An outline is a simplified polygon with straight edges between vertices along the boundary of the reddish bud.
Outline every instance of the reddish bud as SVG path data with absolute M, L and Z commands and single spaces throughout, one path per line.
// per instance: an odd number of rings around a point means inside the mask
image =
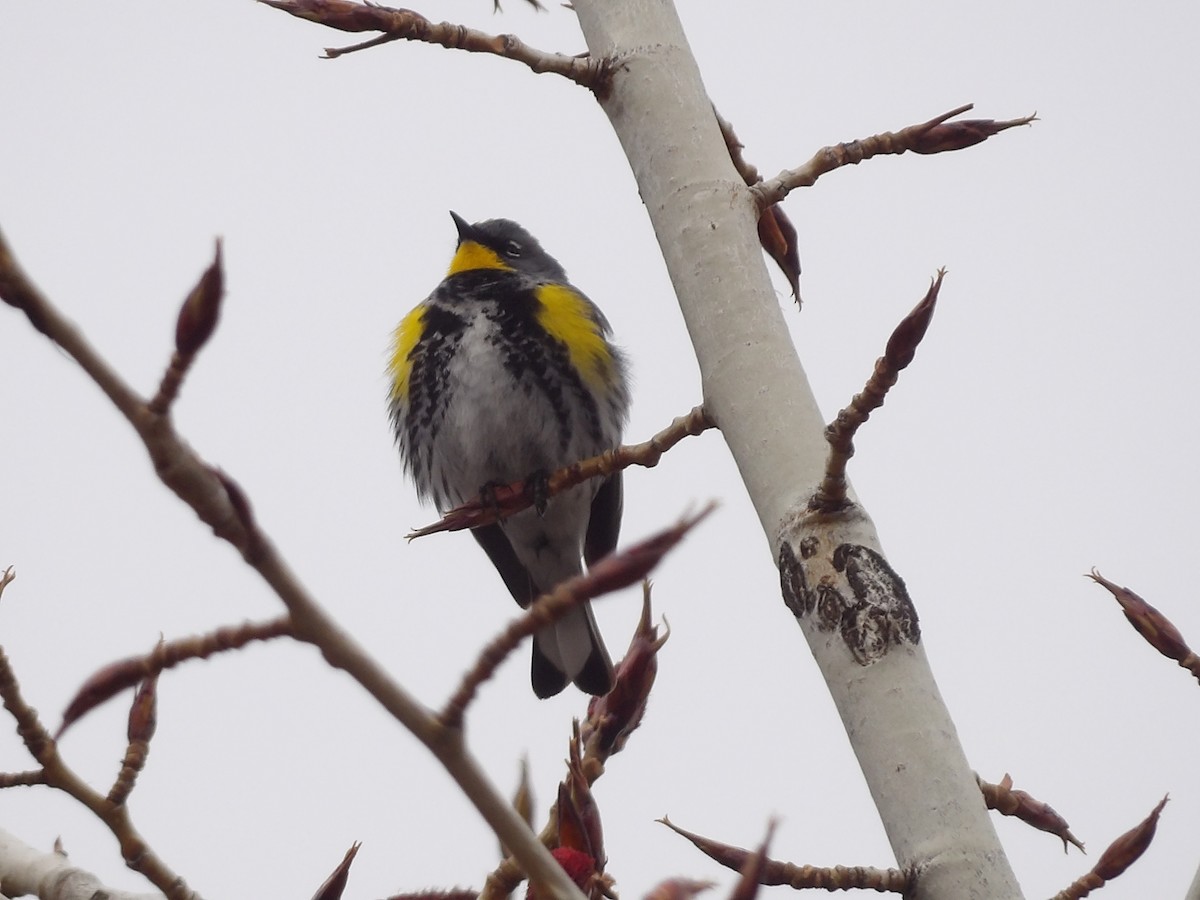
M 1192 652 L 1178 629 L 1157 609 L 1128 588 L 1119 586 L 1103 577 L 1094 568 L 1088 577 L 1108 589 L 1120 605 L 1127 619 L 1140 634 L 1158 651 L 1169 658 L 1182 662 L 1188 658 Z
M 644 579 L 667 553 L 676 546 L 691 529 L 712 512 L 715 506 L 711 503 L 695 515 L 688 517 L 640 542 L 602 558 L 588 571 L 588 579 L 592 587 L 589 591 L 590 596 L 597 596 L 617 590 Z
M 801 304 L 799 289 L 799 279 L 801 269 L 797 245 L 797 231 L 781 207 L 777 204 L 769 207 L 761 214 L 757 227 L 760 244 L 776 263 L 787 279 L 797 304 Z
M 568 783 L 560 783 L 557 801 L 558 846 L 585 854 L 591 859 L 593 868 L 597 871 L 603 871 L 605 859 L 602 828 L 598 807 L 586 781 L 577 770 L 568 776 Z
M 748 849 L 725 844 L 690 832 L 674 825 L 668 818 L 664 817 L 658 821 L 688 840 L 702 852 L 724 867 L 741 872 L 753 855 Z
M 219 318 L 220 307 L 224 292 L 221 243 L 218 239 L 213 263 L 205 271 L 182 305 L 177 321 L 176 334 L 176 349 L 181 355 L 189 356 L 197 352 L 208 341 L 215 329 Z
M 994 809 L 1003 814 L 1017 818 L 1038 829 L 1059 837 L 1063 841 L 1065 853 L 1070 843 L 1086 853 L 1084 846 L 1071 832 L 1065 819 L 1048 804 L 1033 797 L 1025 791 L 1012 788 L 1012 777 L 1006 773 L 999 784 L 990 784 L 977 776 L 977 781 L 989 809 Z
M 127 737 L 130 742 L 138 741 L 149 742 L 155 733 L 157 696 L 156 689 L 159 673 L 155 673 L 142 681 L 135 693 L 128 720 Z
M 1153 839 L 1159 817 L 1169 798 L 1165 796 L 1146 818 L 1132 829 L 1119 837 L 1106 849 L 1093 869 L 1093 873 L 1106 881 L 1118 877 L 1144 853 Z
M 773 820 L 768 825 L 767 832 L 763 841 L 755 853 L 748 858 L 740 869 L 741 877 L 730 897 L 730 900 L 752 900 L 757 894 L 759 886 L 762 882 L 764 867 L 768 861 L 767 850 L 776 826 Z
M 361 842 L 355 842 L 345 854 L 342 860 L 313 896 L 313 900 L 339 900 L 342 896 L 348 880 L 349 869 L 361 845 Z
M 616 667 L 612 689 L 604 696 L 592 698 L 589 703 L 587 719 L 583 728 L 583 740 L 591 752 L 597 752 L 603 759 L 622 750 L 631 733 L 640 725 L 657 672 L 657 653 L 669 637 L 669 628 L 660 639 L 656 626 L 651 625 L 650 586 L 645 583 L 642 614 L 625 656 Z
M 573 848 L 565 847 L 559 847 L 550 851 L 552 855 L 576 885 L 586 894 L 590 895 L 591 887 L 598 877 L 594 860 L 584 852 Z M 531 880 L 527 889 L 526 900 L 537 900 L 538 896 L 535 883 Z
M 910 148 L 914 152 L 921 154 L 931 154 L 962 149 L 975 145 L 1000 132 L 1016 126 L 1029 124 L 1036 120 L 1036 114 L 1012 120 L 1000 121 L 987 119 L 979 120 L 965 120 L 939 123 L 922 131 L 917 137 Z
M 55 740 L 60 739 L 68 727 L 84 715 L 122 691 L 134 686 L 147 677 L 148 669 L 146 657 L 131 657 L 105 666 L 88 678 L 79 689 L 64 711 L 63 720 L 55 736 Z
M 895 328 L 888 341 L 885 352 L 885 358 L 894 371 L 902 370 L 912 362 L 917 347 L 924 337 L 933 315 L 941 285 L 946 269 L 940 269 L 926 294 Z

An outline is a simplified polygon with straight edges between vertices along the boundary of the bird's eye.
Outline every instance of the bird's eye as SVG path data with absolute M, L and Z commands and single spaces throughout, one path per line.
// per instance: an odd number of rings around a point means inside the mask
M 503 252 L 507 257 L 515 259 L 520 258 L 523 254 L 523 248 L 521 244 L 516 241 L 510 240 L 505 244 Z

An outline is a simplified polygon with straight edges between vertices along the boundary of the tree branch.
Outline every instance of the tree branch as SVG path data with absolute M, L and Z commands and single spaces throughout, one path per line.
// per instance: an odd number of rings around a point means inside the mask
M 1003 130 L 1037 121 L 1036 114 L 999 122 L 989 119 L 952 122 L 948 120 L 973 108 L 973 104 L 966 104 L 923 123 L 907 127 L 897 132 L 887 132 L 859 140 L 824 147 L 801 167 L 783 172 L 774 178 L 752 187 L 761 209 L 783 200 L 792 189 L 813 186 L 820 176 L 846 165 L 854 165 L 878 155 L 898 155 L 910 151 L 921 154 L 930 154 L 961 149 L 974 145 Z
M 894 330 L 883 356 L 876 361 L 875 368 L 863 390 L 852 398 L 850 405 L 839 412 L 834 422 L 827 426 L 825 434 L 830 447 L 824 478 L 808 504 L 813 511 L 833 512 L 843 507 L 847 499 L 846 467 L 854 452 L 853 440 L 858 430 L 867 420 L 872 412 L 882 406 L 889 390 L 897 382 L 900 372 L 910 364 L 933 316 L 945 269 L 940 269 L 933 280 L 927 293 Z
M 622 446 L 557 470 L 548 477 L 544 497 L 549 498 L 592 478 L 606 476 L 634 465 L 650 468 L 655 467 L 665 453 L 686 437 L 698 435 L 716 426 L 702 406 L 697 406 L 646 441 L 638 444 Z M 436 533 L 471 529 L 502 520 L 533 505 L 534 499 L 523 480 L 491 489 L 487 497 L 476 498 L 450 510 L 437 522 L 417 529 L 405 536 L 410 540 Z
M 23 698 L 14 672 L 6 654 L 0 647 L 0 695 L 6 708 L 17 721 L 18 731 L 24 743 L 41 767 L 43 777 L 42 784 L 63 791 L 84 805 L 106 825 L 118 841 L 121 854 L 129 867 L 142 874 L 171 900 L 200 900 L 199 895 L 188 888 L 184 880 L 168 868 L 137 831 L 125 806 L 111 801 L 93 789 L 65 763 L 59 754 L 57 744 L 41 723 L 36 713 Z M 0 852 L 5 849 L 0 839 Z M 4 882 L 10 893 L 12 888 Z
M 536 73 L 550 73 L 562 76 L 599 94 L 605 93 L 610 71 L 609 61 L 588 56 L 571 56 L 543 51 L 530 47 L 513 34 L 494 35 L 448 22 L 435 23 L 413 11 L 344 0 L 258 0 L 265 4 L 293 15 L 337 30 L 349 32 L 380 31 L 382 35 L 361 43 L 342 48 L 325 48 L 326 58 L 333 58 L 399 40 L 418 41 L 471 52 L 491 54 L 523 63 Z
M 684 536 L 713 510 L 714 504 L 709 504 L 696 515 L 683 518 L 679 523 L 621 551 L 611 553 L 592 565 L 586 573 L 564 581 L 552 591 L 537 598 L 524 615 L 509 625 L 504 632 L 487 646 L 439 715 L 440 723 L 449 728 L 460 728 L 466 708 L 480 686 L 522 641 L 536 633 L 539 629 L 556 621 L 573 608 L 587 601 L 643 580 L 658 563 Z

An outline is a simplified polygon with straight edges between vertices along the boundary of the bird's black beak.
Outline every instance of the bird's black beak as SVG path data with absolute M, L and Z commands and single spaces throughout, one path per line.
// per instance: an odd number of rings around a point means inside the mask
M 473 239 L 473 231 L 471 225 L 454 211 L 449 212 L 456 226 L 458 233 L 460 246 L 465 241 Z

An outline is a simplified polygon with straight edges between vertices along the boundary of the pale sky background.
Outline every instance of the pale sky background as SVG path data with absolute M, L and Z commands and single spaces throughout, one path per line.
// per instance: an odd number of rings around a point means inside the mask
M 992 781 L 1011 771 L 1018 785 L 1057 808 L 1092 851 L 1087 858 L 1012 820 L 995 820 L 1028 898 L 1047 897 L 1087 870 L 1104 847 L 1170 793 L 1156 843 L 1103 897 L 1181 898 L 1200 861 L 1200 686 L 1134 635 L 1105 591 L 1080 576 L 1093 566 L 1157 604 L 1200 647 L 1196 585 L 1195 285 L 1200 7 L 1182 3 L 836 4 L 681 0 L 681 13 L 711 95 L 765 175 L 802 163 L 820 146 L 907 126 L 972 100 L 982 118 L 1038 113 L 1043 121 L 958 154 L 882 158 L 829 175 L 785 204 L 800 232 L 805 308 L 797 314 L 779 278 L 780 300 L 822 407 L 830 418 L 863 383 L 894 324 L 920 297 L 938 266 L 949 267 L 939 311 L 914 364 L 860 437 L 850 473 L 919 609 L 927 652 L 975 769 Z M 695 364 L 647 217 L 609 123 L 584 89 L 504 60 L 400 42 L 330 62 L 320 50 L 357 41 L 245 0 L 0 5 L 0 225 L 32 276 L 136 388 L 151 394 L 169 357 L 177 306 L 224 237 L 229 291 L 221 328 L 187 381 L 175 417 L 190 444 L 242 484 L 262 524 L 311 590 L 420 699 L 440 704 L 480 646 L 517 611 L 480 550 L 463 534 L 405 543 L 405 532 L 432 519 L 402 476 L 386 419 L 384 369 L 391 327 L 441 279 L 455 244 L 450 208 L 472 220 L 503 215 L 524 223 L 609 316 L 637 377 L 629 440 L 643 440 L 701 400 Z M 826 688 L 780 595 L 767 545 L 718 433 L 681 444 L 656 470 L 629 472 L 624 540 L 638 539 L 712 497 L 721 509 L 657 571 L 656 610 L 673 628 L 646 723 L 596 786 L 612 873 L 624 898 L 638 898 L 666 876 L 717 878 L 721 897 L 734 879 L 653 820 L 661 815 L 712 837 L 750 846 L 780 816 L 773 854 L 797 863 L 887 866 L 893 860 Z M 496 843 L 425 750 L 311 649 L 278 643 L 175 669 L 161 680 L 158 736 L 130 807 L 141 830 L 166 860 L 207 898 L 309 897 L 354 839 L 364 841 L 346 896 L 367 899 L 424 887 L 479 886 L 496 860 Z M 0 605 L 0 638 L 31 700 L 52 727 L 79 683 L 103 664 L 172 638 L 282 611 L 258 578 L 158 483 L 132 431 L 74 365 L 7 307 L 0 310 L 0 562 L 19 572 Z M 523 649 L 483 692 L 468 721 L 470 745 L 506 793 L 528 753 L 541 815 L 552 798 L 581 694 L 536 701 Z M 68 798 L 39 789 L 0 792 L 0 826 L 45 849 L 60 835 L 75 861 L 117 886 L 145 889 L 102 826 Z M 572 54 L 584 48 L 571 11 L 458 0 L 419 9 Z M 63 740 L 65 758 L 98 785 L 109 785 L 125 746 L 125 697 L 86 719 Z M 638 612 L 638 590 L 601 602 L 597 614 L 615 656 L 621 654 Z M 0 726 L 0 770 L 31 766 L 10 722 Z

